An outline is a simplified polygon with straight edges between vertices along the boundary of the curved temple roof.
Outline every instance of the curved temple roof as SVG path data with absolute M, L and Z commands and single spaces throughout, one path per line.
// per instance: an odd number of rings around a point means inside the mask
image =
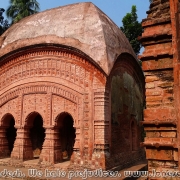
M 103 69 L 106 74 L 109 74 L 117 57 L 122 53 L 126 52 L 132 55 L 136 58 L 131 46 L 125 36 L 117 26 L 98 8 L 94 4 L 87 2 L 89 3 L 81 3 L 73 4 L 52 9 L 41 12 L 30 16 L 23 19 L 9 28 L 0 38 L 0 56 L 1 56 L 13 50 L 23 47 L 35 44 L 50 43 L 62 44 L 76 48 L 82 51 L 92 58 Z

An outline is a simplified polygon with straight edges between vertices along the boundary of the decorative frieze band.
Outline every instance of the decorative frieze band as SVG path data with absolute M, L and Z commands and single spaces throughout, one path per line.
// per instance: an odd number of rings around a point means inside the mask
M 61 79 L 65 79 L 74 83 L 82 87 L 88 87 L 89 85 L 90 77 L 90 73 L 94 74 L 96 76 L 101 79 L 105 79 L 104 75 L 94 66 L 89 62 L 77 56 L 67 53 L 59 51 L 43 51 L 39 52 L 34 52 L 23 55 L 16 58 L 8 61 L 7 63 L 0 66 L 0 89 L 3 88 L 9 84 L 16 82 L 17 80 L 26 78 L 31 77 L 41 77 L 45 76 L 51 77 L 49 76 L 56 77 L 60 77 Z
M 70 92 L 59 87 L 54 85 L 55 86 L 45 85 L 31 85 L 29 86 L 24 86 L 11 91 L 5 94 L 1 97 L 0 98 L 0 107 L 5 103 L 12 99 L 16 98 L 18 95 L 23 94 L 36 93 L 42 93 L 53 92 L 51 93 L 59 95 L 75 103 L 78 103 L 79 99 L 79 98 Z

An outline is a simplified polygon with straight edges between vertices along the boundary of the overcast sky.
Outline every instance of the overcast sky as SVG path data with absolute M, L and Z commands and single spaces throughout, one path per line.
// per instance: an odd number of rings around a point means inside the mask
M 149 8 L 149 0 L 91 0 L 91 2 L 95 4 L 98 7 L 106 14 L 120 27 L 122 24 L 122 18 L 127 14 L 125 13 L 131 12 L 131 9 L 132 5 L 136 5 L 137 9 L 138 19 L 140 21 L 145 18 L 146 18 L 146 12 Z M 36 0 L 39 2 L 41 11 L 52 8 L 69 4 L 80 2 L 88 2 L 90 1 L 80 0 Z M 7 9 L 7 8 L 9 5 L 9 0 L 0 0 L 0 8 L 2 8 Z

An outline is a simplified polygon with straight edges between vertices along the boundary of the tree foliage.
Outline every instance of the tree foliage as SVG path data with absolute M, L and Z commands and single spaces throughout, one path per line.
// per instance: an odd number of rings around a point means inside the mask
M 4 20 L 3 14 L 5 10 L 2 8 L 0 8 L 0 35 L 2 35 L 9 27 L 9 25 L 8 20 Z
M 141 48 L 141 44 L 140 43 L 137 39 L 137 37 L 141 35 L 143 31 L 141 24 L 142 23 L 139 23 L 137 19 L 138 19 L 136 7 L 137 6 L 133 5 L 131 11 L 131 13 L 127 13 L 122 20 L 123 26 L 121 27 L 120 28 L 124 34 L 125 34 L 133 48 L 135 53 L 138 54 L 139 54 Z
M 10 5 L 7 10 L 7 12 L 6 10 L 7 17 L 11 19 L 12 23 L 16 23 L 17 22 L 23 18 L 30 15 L 34 14 L 38 12 L 40 8 L 39 7 L 39 3 L 35 0 L 10 0 Z

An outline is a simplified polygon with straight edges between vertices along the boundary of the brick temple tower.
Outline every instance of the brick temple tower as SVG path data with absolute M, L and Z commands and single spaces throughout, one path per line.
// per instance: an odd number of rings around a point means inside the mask
M 180 22 L 180 13 L 179 8 L 180 2 L 177 0 L 153 0 L 147 13 L 147 18 L 143 20 L 142 25 L 145 31 L 140 39 L 145 49 L 143 53 L 140 57 L 142 61 L 142 67 L 145 75 L 146 101 L 146 106 L 144 112 L 144 122 L 143 122 L 146 133 L 145 141 L 143 144 L 146 150 L 146 157 L 148 160 L 148 169 L 150 173 L 154 169 L 161 171 L 166 170 L 172 170 L 172 171 L 180 169 L 180 138 L 179 134 L 180 130 L 180 61 L 179 51 L 180 53 L 179 38 L 180 32 L 179 28 Z

